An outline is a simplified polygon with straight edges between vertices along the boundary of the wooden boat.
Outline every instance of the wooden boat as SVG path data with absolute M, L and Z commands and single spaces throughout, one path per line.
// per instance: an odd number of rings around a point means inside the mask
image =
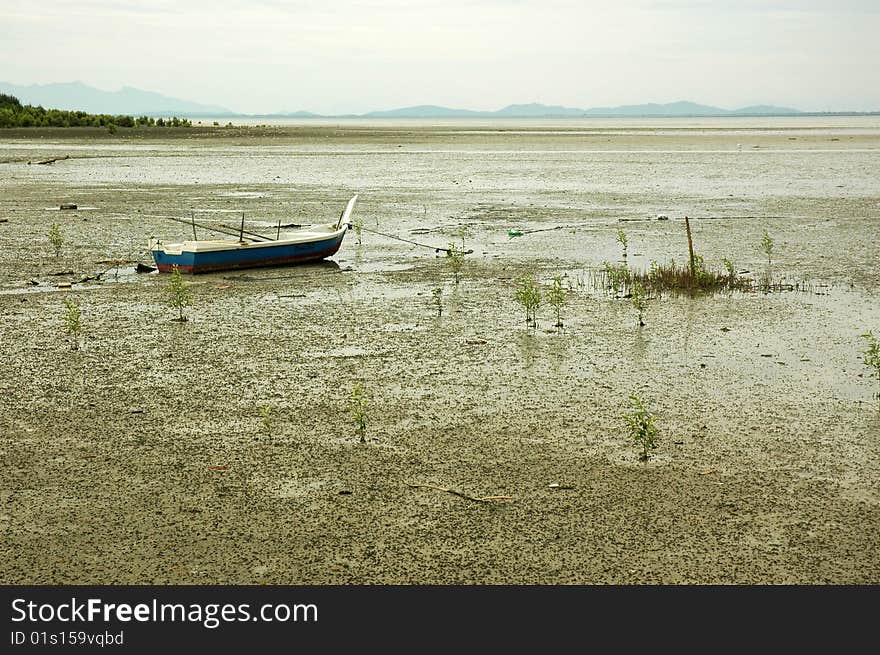
M 176 265 L 181 272 L 198 273 L 233 269 L 294 264 L 319 260 L 333 255 L 339 250 L 344 236 L 351 225 L 351 214 L 358 196 L 354 195 L 350 200 L 336 223 L 305 226 L 280 235 L 274 240 L 245 231 L 243 218 L 238 240 L 195 240 L 178 243 L 163 243 L 157 239 L 151 241 L 150 249 L 159 271 L 168 272 Z

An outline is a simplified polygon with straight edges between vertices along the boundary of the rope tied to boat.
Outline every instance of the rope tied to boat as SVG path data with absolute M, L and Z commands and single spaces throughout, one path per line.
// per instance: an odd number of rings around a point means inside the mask
M 450 249 L 417 242 L 394 235 L 382 232 L 361 226 L 359 229 L 363 231 L 382 236 L 421 247 L 431 249 L 435 251 L 435 253 L 443 251 L 441 252 L 449 253 Z M 473 250 L 464 251 L 464 254 L 472 254 Z

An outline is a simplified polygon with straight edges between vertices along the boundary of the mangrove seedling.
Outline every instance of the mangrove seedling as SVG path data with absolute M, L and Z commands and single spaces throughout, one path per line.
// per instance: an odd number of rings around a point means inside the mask
M 553 308 L 556 319 L 555 327 L 562 328 L 563 324 L 561 313 L 562 309 L 567 302 L 567 299 L 562 280 L 562 275 L 557 274 L 553 277 L 553 281 L 547 296 L 548 304 Z
M 442 296 L 442 287 L 436 287 L 432 289 L 432 302 L 436 308 L 438 317 L 442 316 L 443 307 Z
M 60 256 L 64 241 L 60 231 L 56 223 L 52 222 L 48 235 L 50 243 L 54 249 L 56 259 Z
M 721 260 L 726 270 L 728 279 L 732 281 L 736 276 L 736 272 L 734 264 L 730 259 L 725 257 Z
M 537 327 L 536 317 L 536 313 L 541 303 L 541 295 L 539 286 L 533 275 L 524 275 L 517 280 L 517 284 L 514 296 L 517 302 L 525 308 L 526 316 L 526 323 Z
M 79 305 L 71 299 L 66 299 L 65 302 L 66 309 L 64 317 L 65 332 L 72 337 L 71 346 L 72 350 L 79 350 L 79 340 L 83 330 L 81 319 L 81 311 Z
M 350 398 L 350 411 L 355 424 L 356 430 L 360 438 L 360 443 L 366 443 L 365 437 L 367 426 L 367 409 L 368 403 L 362 383 L 358 381 L 354 383 Z
M 617 242 L 621 244 L 622 250 L 622 257 L 625 261 L 627 258 L 627 248 L 628 240 L 626 234 L 622 228 L 617 228 Z
M 638 313 L 638 319 L 639 327 L 645 326 L 643 319 L 645 311 L 647 307 L 647 292 L 640 282 L 633 282 L 631 289 L 631 299 L 634 307 Z
M 260 413 L 262 424 L 267 436 L 271 438 L 273 423 L 273 409 L 271 405 L 267 404 L 260 407 Z
M 454 242 L 451 242 L 447 251 L 446 261 L 453 273 L 455 284 L 459 284 L 459 278 L 460 272 L 463 266 L 465 253 L 463 249 L 458 247 Z
M 861 336 L 866 340 L 867 348 L 863 353 L 864 357 L 864 364 L 872 371 L 871 375 L 876 377 L 880 383 L 880 342 L 873 334 L 871 330 Z
M 612 264 L 607 261 L 603 263 L 603 271 L 607 289 L 613 292 L 615 295 L 625 291 L 626 287 L 630 285 L 632 278 L 632 274 L 628 267 L 624 264 Z
M 645 462 L 649 459 L 648 451 L 656 448 L 659 431 L 655 424 L 655 417 L 645 406 L 641 398 L 633 393 L 630 398 L 633 407 L 629 414 L 623 414 L 629 438 L 641 449 L 639 460 Z
M 179 316 L 176 320 L 180 322 L 184 322 L 188 320 L 184 315 L 183 308 L 191 304 L 191 296 L 189 286 L 184 280 L 177 264 L 175 264 L 172 269 L 169 285 L 165 288 L 168 295 L 168 304 L 179 311 Z
M 357 244 L 360 245 L 362 244 L 362 240 L 363 222 L 362 218 L 356 217 L 352 223 L 352 227 L 356 235 L 357 239 Z
M 761 249 L 767 258 L 768 267 L 772 265 L 772 258 L 774 246 L 774 241 L 769 235 L 765 228 L 761 242 Z

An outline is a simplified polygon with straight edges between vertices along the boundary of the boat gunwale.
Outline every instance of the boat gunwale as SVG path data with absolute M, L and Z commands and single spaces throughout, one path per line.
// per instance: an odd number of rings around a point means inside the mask
M 184 252 L 194 252 L 192 253 L 258 249 L 272 247 L 279 247 L 324 241 L 338 238 L 346 232 L 349 226 L 344 224 L 336 230 L 334 224 L 307 227 L 326 227 L 329 231 L 323 232 L 311 230 L 292 235 L 288 233 L 287 237 L 274 240 L 262 241 L 206 240 L 191 240 L 175 243 L 163 243 L 156 239 L 151 247 L 151 251 L 159 251 L 169 254 L 178 254 Z

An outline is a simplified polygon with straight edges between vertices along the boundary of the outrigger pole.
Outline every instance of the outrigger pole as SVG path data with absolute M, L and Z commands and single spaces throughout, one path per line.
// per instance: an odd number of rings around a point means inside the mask
M 156 217 L 193 226 L 193 231 L 197 227 L 210 231 L 233 236 L 238 236 L 241 241 L 244 234 L 245 235 L 265 241 L 273 241 L 270 237 L 251 232 L 243 229 L 243 220 L 242 223 L 242 229 L 238 229 L 232 228 L 222 225 L 215 227 L 197 223 L 194 219 L 194 214 L 192 220 L 188 220 L 170 216 L 154 215 Z

